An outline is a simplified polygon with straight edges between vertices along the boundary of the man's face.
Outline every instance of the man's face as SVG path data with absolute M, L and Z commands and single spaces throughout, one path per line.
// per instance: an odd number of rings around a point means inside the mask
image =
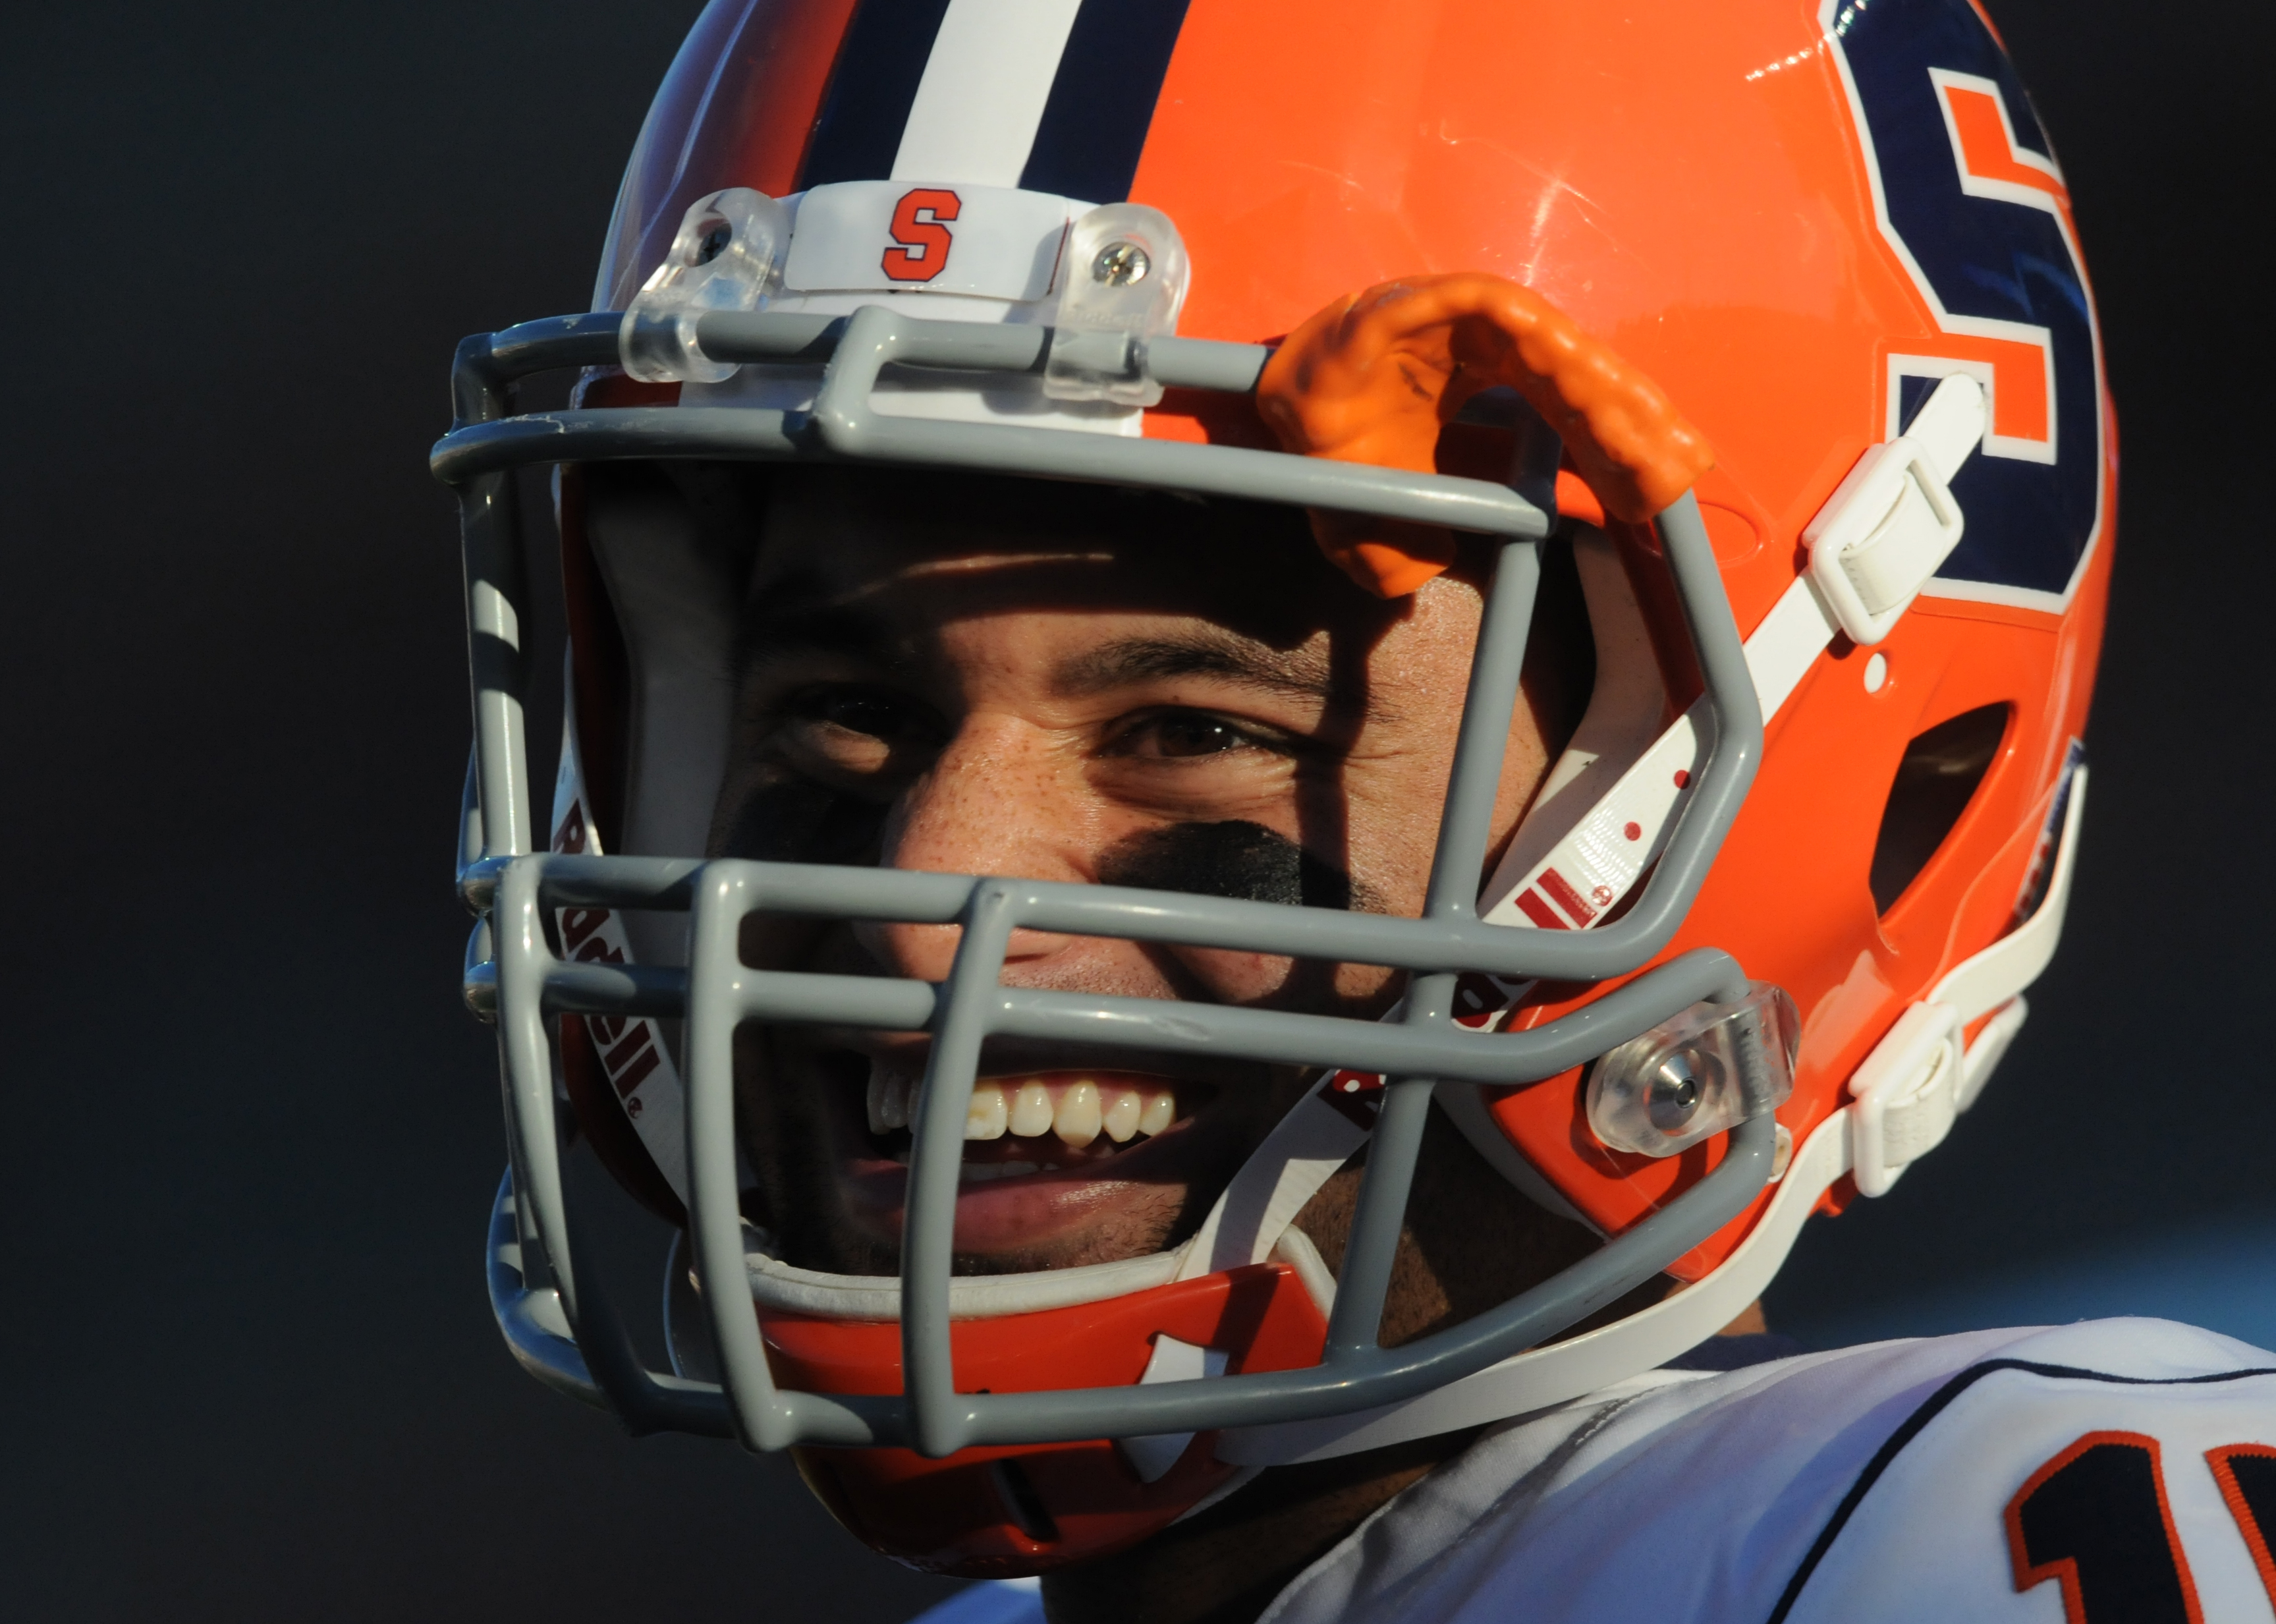
M 1396 603 L 1374 600 L 1320 560 L 1300 514 L 1076 489 L 801 468 L 775 485 L 755 560 L 734 746 L 713 826 L 712 854 L 1119 884 L 1415 915 L 1421 911 L 1482 603 L 1476 582 L 1455 573 Z M 1243 1159 L 1307 1085 L 1302 1069 L 1139 1053 L 1051 1051 L 1004 1039 L 983 1052 L 957 1212 L 959 1268 L 977 1273 L 1058 1268 L 1148 1255 L 1189 1234 Z M 738 1047 L 738 1092 L 764 1216 L 793 1264 L 841 1272 L 890 1272 L 897 1264 L 910 1098 L 926 1064 L 925 1036 L 782 1027 L 746 1030 Z M 1372 1017 L 1398 997 L 1398 977 L 1385 968 L 1021 930 L 1013 935 L 1002 979 L 1012 986 Z M 758 966 L 943 980 L 959 938 L 955 927 L 753 921 L 743 953 Z M 1541 727 L 1521 702 L 1502 770 L 1496 833 L 1512 829 L 1547 765 Z

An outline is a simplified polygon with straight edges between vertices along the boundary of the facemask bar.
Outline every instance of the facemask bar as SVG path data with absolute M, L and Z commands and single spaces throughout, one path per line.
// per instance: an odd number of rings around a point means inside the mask
M 1535 1030 L 1487 1036 L 1455 1030 L 1450 1004 L 1459 973 L 1590 982 L 1628 973 L 1659 952 L 1679 925 L 1746 793 L 1762 749 L 1756 694 L 1696 504 L 1687 494 L 1656 520 L 1711 701 L 1705 761 L 1661 861 L 1625 918 L 1592 932 L 1554 932 L 1480 924 L 1475 901 L 1549 515 L 1507 486 L 1241 449 L 877 414 L 869 398 L 885 365 L 1032 373 L 1048 355 L 1050 330 L 925 321 L 873 306 L 846 318 L 719 314 L 699 323 L 702 347 L 715 359 L 827 364 L 811 413 L 734 407 L 612 408 L 504 416 L 511 382 L 540 369 L 615 364 L 618 317 L 606 313 L 529 324 L 462 344 L 455 380 L 459 423 L 435 449 L 435 472 L 460 490 L 477 734 L 459 886 L 496 943 L 496 968 L 470 962 L 469 1002 L 496 1001 L 513 1156 L 498 1211 L 512 1220 L 526 1293 L 551 1277 L 567 1339 L 517 1306 L 495 1260 L 492 1287 L 516 1353 L 555 1385 L 574 1386 L 574 1361 L 635 1430 L 736 1430 L 750 1446 L 907 1445 L 936 1456 L 966 1447 L 1252 1426 L 1376 1408 L 1439 1386 L 1544 1339 L 1651 1276 L 1741 1212 L 1769 1177 L 1775 1129 L 1766 1115 L 1733 1129 L 1723 1164 L 1688 1193 L 1574 1266 L 1483 1317 L 1392 1350 L 1375 1340 L 1431 1089 L 1438 1081 L 1524 1085 L 1593 1059 L 1693 1003 L 1744 997 L 1745 976 L 1726 953 L 1699 948 Z M 533 854 L 518 620 L 526 593 L 510 470 L 534 462 L 664 458 L 893 461 L 1191 490 L 1443 525 L 1504 539 L 1476 653 L 1423 920 L 1119 888 L 798 864 Z M 1387 1080 L 1322 1364 L 1309 1370 L 1126 1388 L 991 1395 L 954 1392 L 948 1317 L 951 1241 L 966 1113 L 983 1041 L 998 1034 L 1382 1073 Z M 905 1393 L 848 1398 L 775 1388 L 747 1292 L 707 1293 L 725 1390 L 641 1370 L 621 1324 L 574 1270 L 561 1183 L 549 1018 L 569 1014 L 683 1016 L 687 1022 L 691 1238 L 703 1279 L 740 1284 L 745 1270 L 733 1129 L 732 1032 L 745 1020 L 931 1031 L 935 1041 L 914 1117 L 902 1284 Z M 1412 975 L 1398 1022 L 1002 988 L 1004 943 L 1018 927 L 1390 966 Z M 946 983 L 752 969 L 738 957 L 742 918 L 760 911 L 839 919 L 960 924 L 962 938 Z M 689 968 L 562 962 L 546 945 L 546 914 L 573 906 L 690 911 Z M 1135 361 L 1168 384 L 1247 392 L 1267 356 L 1260 346 L 1161 338 Z

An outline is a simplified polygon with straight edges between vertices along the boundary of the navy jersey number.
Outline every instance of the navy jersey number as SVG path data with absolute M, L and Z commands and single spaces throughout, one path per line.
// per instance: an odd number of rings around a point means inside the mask
M 2008 1504 L 2006 1518 L 2016 1588 L 2020 1592 L 2052 1579 L 2060 1585 L 2067 1624 L 2203 1624 L 2203 1616 L 2166 1499 L 2157 1440 L 2135 1432 L 2106 1431 L 2085 1434 L 2038 1469 Z
M 2005 1518 L 2015 1587 L 2021 1592 L 2052 1580 L 2060 1589 L 2067 1624 L 2204 1624 L 2204 1615 L 2167 1495 L 2158 1440 L 2129 1430 L 2086 1433 L 2037 1468 L 2006 1507 Z M 2276 1603 L 2276 1559 L 2272 1559 L 2268 1535 L 2276 1525 L 2276 1446 L 2237 1443 L 2207 1450 L 2205 1458 L 2271 1597 Z
M 1821 18 L 1828 46 L 1840 58 L 1874 179 L 1881 228 L 1935 315 L 1939 333 L 1917 353 L 1889 357 L 1889 433 L 1898 432 L 1941 376 L 1965 370 L 1985 383 L 1992 418 L 1984 446 L 1952 482 L 1968 521 L 1966 534 L 1929 590 L 2052 607 L 2066 600 L 2103 521 L 2103 406 L 2098 337 L 2066 187 L 2048 141 L 2005 53 L 1969 0 L 1826 0 Z

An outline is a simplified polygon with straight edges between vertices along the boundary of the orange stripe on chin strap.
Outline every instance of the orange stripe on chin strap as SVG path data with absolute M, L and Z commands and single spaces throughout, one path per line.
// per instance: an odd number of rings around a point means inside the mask
M 1433 472 L 1439 431 L 1473 395 L 1497 384 L 1514 387 L 1560 436 L 1568 454 L 1605 515 L 1633 522 L 1645 521 L 1679 497 L 1715 463 L 1711 448 L 1655 383 L 1529 289 L 1484 273 L 1455 273 L 1383 284 L 1330 305 L 1302 324 L 1272 355 L 1257 385 L 1258 407 L 1288 452 L 1421 472 Z M 1312 526 L 1323 552 L 1362 585 L 1386 599 L 1411 594 L 1453 561 L 1454 537 L 1438 527 L 1314 510 Z

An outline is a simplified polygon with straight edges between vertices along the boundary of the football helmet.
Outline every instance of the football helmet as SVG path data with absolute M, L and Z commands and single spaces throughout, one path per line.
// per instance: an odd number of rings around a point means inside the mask
M 1716 7 L 1351 0 L 713 0 L 671 69 L 630 161 L 588 314 L 468 338 L 435 471 L 461 498 L 476 740 L 461 823 L 469 1004 L 498 1024 L 512 1159 L 491 1224 L 493 1307 L 524 1364 L 626 1421 L 798 1449 L 808 1480 L 857 1536 L 912 1565 L 988 1577 L 1043 1570 L 1130 1544 L 1275 1464 L 1342 1454 L 1541 1408 L 1666 1362 L 1718 1330 L 1762 1292 L 1808 1216 L 1885 1192 L 1969 1107 L 2015 1032 L 2060 931 L 2084 802 L 2083 732 L 2111 563 L 2116 448 L 2089 289 L 2060 169 L 1989 21 L 1969 0 L 1746 0 Z M 897 464 L 1260 500 L 1306 509 L 1327 562 L 1382 595 L 1415 591 L 1468 535 L 1497 555 L 1422 918 L 1102 885 L 702 857 L 724 766 L 747 541 L 692 484 L 624 480 L 625 465 Z M 950 1236 L 981 1041 L 1008 1033 L 1106 1058 L 1119 1046 L 1316 1067 L 1318 1080 L 1175 1251 L 1046 1274 L 955 1276 Z M 821 1275 L 777 1259 L 740 1208 L 733 1039 L 751 1021 L 927 1031 L 899 1278 Z M 1425 1118 L 1434 1103 L 1519 1190 L 1604 1237 L 1586 1260 L 1468 1322 L 1388 1348 L 1376 1336 Z M 1405 996 L 1383 1021 L 1002 986 L 1013 927 L 1393 967 Z M 1597 654 L 1586 715 L 1483 888 L 1491 808 L 1544 544 L 1571 547 Z M 579 1131 L 623 1185 L 686 1232 L 668 1297 L 675 1369 L 650 1371 L 576 1251 L 559 1157 Z M 566 727 L 549 823 L 536 822 L 523 726 L 527 591 L 513 472 L 553 465 L 571 642 Z M 753 914 L 960 926 L 945 983 L 753 968 L 737 945 Z M 1362 1146 L 1367 1164 L 1350 1245 L 1334 1273 L 1290 1220 Z M 516 381 L 580 370 L 571 408 L 513 415 Z M 1680 1288 L 1583 1334 L 1560 1333 L 1658 1275 Z

